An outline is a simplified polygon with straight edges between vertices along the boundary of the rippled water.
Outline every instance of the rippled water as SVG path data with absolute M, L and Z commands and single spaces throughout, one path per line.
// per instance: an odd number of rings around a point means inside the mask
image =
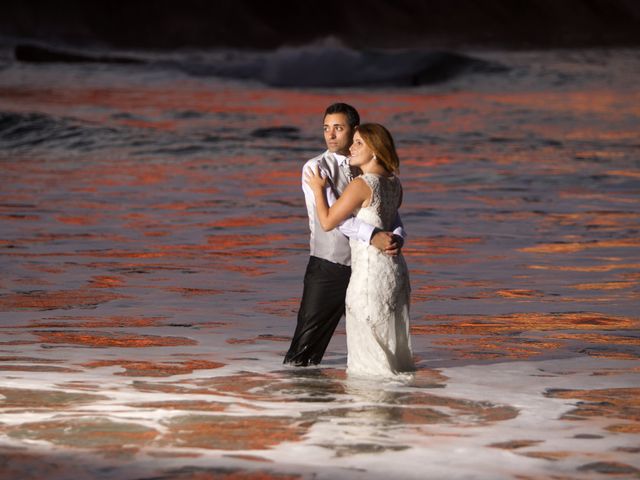
M 6 61 L 0 71 L 0 387 L 2 472 L 23 478 L 249 478 L 453 478 L 599 478 L 639 475 L 639 396 L 640 160 L 640 54 L 632 49 L 611 51 L 483 52 L 478 56 L 506 67 L 500 71 L 462 75 L 445 83 L 411 88 L 275 89 L 256 82 L 203 77 L 157 66 L 29 65 Z M 325 106 L 343 100 L 359 108 L 363 119 L 388 125 L 399 147 L 405 199 L 401 212 L 410 237 L 405 249 L 412 276 L 412 334 L 419 371 L 411 384 L 372 384 L 345 378 L 346 348 L 341 324 L 320 369 L 294 369 L 280 365 L 294 326 L 308 250 L 307 224 L 300 184 L 300 166 L 323 149 L 320 124 Z

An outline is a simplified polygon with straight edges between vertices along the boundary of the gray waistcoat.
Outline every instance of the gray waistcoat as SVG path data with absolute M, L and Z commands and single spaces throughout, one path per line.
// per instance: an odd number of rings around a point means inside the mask
M 307 196 L 304 197 L 307 199 L 307 208 L 309 216 L 309 224 L 311 233 L 310 238 L 310 251 L 311 255 L 328 260 L 332 262 L 344 265 L 350 265 L 350 253 L 349 239 L 336 228 L 326 233 L 322 228 L 317 217 L 314 205 L 310 205 Z M 319 165 L 321 171 L 328 175 L 329 183 L 337 198 L 339 197 L 347 186 L 349 181 L 345 173 L 340 167 L 333 154 L 327 151 L 323 154 L 310 160 L 304 167 L 310 166 Z

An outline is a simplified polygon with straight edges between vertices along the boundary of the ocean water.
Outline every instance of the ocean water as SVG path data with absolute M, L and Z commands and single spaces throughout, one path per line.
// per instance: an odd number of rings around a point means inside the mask
M 181 52 L 169 55 L 124 52 L 140 64 L 17 62 L 9 48 L 0 52 L 0 473 L 7 478 L 418 478 L 422 479 L 635 478 L 640 474 L 639 356 L 640 258 L 640 51 L 631 49 L 593 50 L 438 52 L 389 53 L 356 52 L 329 43 L 266 53 L 233 51 Z M 405 195 L 401 213 L 409 238 L 404 250 L 412 278 L 412 340 L 418 369 L 414 381 L 381 383 L 347 378 L 344 327 L 341 323 L 320 368 L 298 369 L 281 365 L 294 325 L 308 253 L 308 229 L 300 181 L 301 165 L 324 149 L 320 122 L 326 105 L 343 100 L 359 108 L 363 120 L 386 124 L 398 144 Z

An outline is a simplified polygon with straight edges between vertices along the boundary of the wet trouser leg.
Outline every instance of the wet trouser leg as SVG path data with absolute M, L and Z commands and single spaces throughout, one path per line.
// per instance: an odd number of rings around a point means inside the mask
M 334 263 L 326 260 L 311 256 L 305 273 L 303 294 L 297 320 L 297 326 L 289 349 L 284 359 L 284 363 L 289 363 L 300 366 L 306 366 L 310 364 L 319 364 L 338 324 L 345 311 L 345 296 L 351 272 L 350 267 Z

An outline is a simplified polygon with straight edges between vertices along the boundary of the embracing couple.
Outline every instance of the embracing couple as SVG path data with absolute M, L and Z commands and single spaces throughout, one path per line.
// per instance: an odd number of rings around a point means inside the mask
M 358 111 L 348 104 L 336 103 L 329 106 L 325 112 L 323 125 L 327 151 L 307 162 L 303 168 L 302 185 L 309 217 L 310 237 L 310 257 L 304 277 L 304 288 L 295 332 L 284 362 L 298 366 L 317 365 L 322 358 L 340 318 L 346 313 L 346 327 L 348 356 L 347 370 L 350 375 L 383 377 L 394 376 L 414 369 L 409 332 L 409 306 L 410 288 L 408 270 L 400 249 L 406 236 L 398 212 L 402 199 L 402 188 L 398 176 L 399 160 L 392 137 L 384 126 L 371 123 L 361 125 Z

